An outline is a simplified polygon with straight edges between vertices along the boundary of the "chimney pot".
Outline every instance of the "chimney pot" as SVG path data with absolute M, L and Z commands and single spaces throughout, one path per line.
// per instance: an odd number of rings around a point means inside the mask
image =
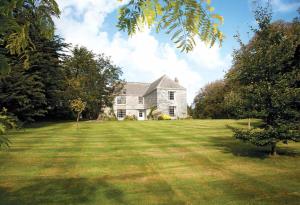
M 179 83 L 179 81 L 177 77 L 175 77 L 174 81 L 177 83 Z

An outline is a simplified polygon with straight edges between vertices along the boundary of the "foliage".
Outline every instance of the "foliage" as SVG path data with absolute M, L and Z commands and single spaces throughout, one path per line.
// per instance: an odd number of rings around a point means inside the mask
M 110 121 L 117 121 L 117 120 L 116 116 L 112 115 L 108 115 L 104 113 L 101 113 L 100 116 L 101 117 L 97 120 Z
M 83 114 L 85 118 L 92 119 L 97 119 L 99 115 L 105 107 L 111 107 L 114 99 L 118 92 L 122 89 L 123 85 L 123 80 L 120 79 L 122 72 L 120 67 L 113 65 L 110 59 L 103 54 L 97 55 L 83 47 L 75 47 L 72 51 L 72 56 L 67 56 L 64 61 L 64 65 L 66 73 L 66 79 L 67 85 L 66 94 L 69 99 L 73 99 L 79 97 L 84 100 L 87 104 L 86 109 Z
M 158 120 L 171 120 L 171 117 L 169 115 L 165 114 L 162 114 L 158 116 Z
M 97 120 L 110 121 L 117 121 L 117 118 L 112 108 L 106 107 L 99 115 L 97 119 Z
M 285 143 L 286 145 L 288 142 L 288 140 L 292 140 L 296 142 L 299 141 L 300 137 L 300 133 L 294 130 L 284 129 L 284 127 L 276 128 L 269 126 L 267 128 L 263 129 L 253 129 L 245 131 L 240 129 L 233 129 L 234 131 L 234 137 L 245 142 L 249 142 L 257 146 L 265 146 L 270 145 L 274 150 L 276 145 L 276 144 L 281 141 Z
M 7 147 L 9 147 L 10 143 L 10 140 L 6 137 L 4 136 L 6 132 L 8 129 L 12 129 L 16 127 L 16 120 L 12 117 L 8 115 L 6 107 L 5 109 L 4 107 L 0 113 L 0 148 Z
M 137 119 L 138 118 L 134 115 L 126 115 L 124 119 L 126 121 L 136 121 Z
M 86 105 L 87 104 L 80 99 L 82 98 L 76 98 L 78 99 L 71 100 L 70 105 L 72 109 L 73 110 L 78 113 L 80 113 L 85 109 Z
M 6 76 L 0 79 L 0 107 L 8 107 L 9 111 L 15 114 L 20 120 L 25 121 L 34 121 L 35 118 L 44 116 L 46 112 L 46 100 L 44 90 L 44 86 L 42 82 L 41 83 L 42 79 L 38 72 L 34 71 L 28 70 L 23 69 L 22 63 L 20 64 L 14 57 L 14 62 L 12 65 L 14 69 Z
M 30 56 L 28 52 L 35 49 L 35 45 L 32 41 L 30 35 L 30 31 L 32 24 L 38 25 L 39 30 L 35 31 L 41 36 L 48 39 L 52 38 L 54 31 L 54 23 L 52 19 L 53 15 L 54 16 L 58 17 L 60 13 L 58 6 L 55 0 L 1 0 L 0 9 L 0 46 L 5 46 L 8 50 L 9 54 L 14 55 L 21 56 L 20 59 L 24 59 L 23 64 L 25 68 L 29 68 L 29 58 Z M 4 55 L 0 53 L 0 73 L 7 73 L 9 70 L 9 65 Z
M 11 112 L 15 114 L 21 121 L 33 121 L 38 118 L 45 117 L 48 113 L 48 116 L 54 116 L 58 117 L 67 116 L 70 111 L 65 98 L 64 91 L 66 86 L 64 80 L 64 72 L 60 60 L 64 56 L 61 53 L 66 46 L 59 37 L 55 37 L 50 40 L 34 35 L 34 28 L 32 28 L 32 34 L 31 38 L 35 45 L 36 49 L 29 52 L 30 56 L 30 64 L 29 69 L 25 69 L 21 60 L 15 55 L 9 55 L 6 48 L 0 47 L 0 52 L 5 54 L 10 64 L 13 69 L 10 73 L 0 78 L 0 107 L 6 107 Z
M 130 0 L 127 4 L 122 7 L 119 12 L 120 14 L 118 24 L 119 29 L 125 31 L 130 35 L 134 34 L 137 30 L 141 30 L 146 24 L 149 28 L 155 25 L 157 33 L 163 30 L 167 33 L 165 34 L 171 35 L 171 39 L 181 51 L 185 51 L 187 52 L 191 51 L 196 44 L 195 37 L 199 36 L 201 40 L 207 42 L 212 46 L 217 39 L 221 44 L 223 40 L 223 35 L 219 28 L 219 27 L 223 22 L 223 17 L 214 13 L 214 9 L 210 4 L 210 0 L 201 1 L 195 0 L 183 0 L 185 1 L 177 0 L 164 0 L 160 1 L 156 0 Z
M 214 118 L 212 119 L 221 118 L 227 118 L 231 116 L 227 113 L 227 111 L 224 102 L 225 98 L 225 94 L 227 91 L 225 82 L 222 80 L 218 80 L 216 81 L 208 84 L 203 88 L 201 89 L 194 99 L 193 119 L 194 118 Z
M 78 124 L 80 117 L 81 113 L 85 110 L 86 106 L 86 102 L 84 102 L 80 99 L 82 98 L 76 98 L 78 99 L 74 99 L 70 101 L 70 105 L 71 109 L 77 113 L 77 126 L 78 128 Z
M 272 144 L 272 154 L 276 154 L 276 144 L 281 141 L 285 142 L 290 141 L 299 141 L 300 123 L 300 38 L 300 23 L 298 18 L 289 23 L 281 21 L 271 23 L 271 15 L 267 8 L 260 8 L 254 13 L 259 26 L 259 29 L 253 29 L 255 35 L 246 46 L 240 40 L 241 48 L 234 53 L 234 61 L 233 69 L 228 77 L 228 80 L 237 84 L 239 88 L 234 90 L 242 100 L 241 107 L 248 115 L 262 119 L 265 125 L 263 130 L 259 132 L 245 131 L 236 131 L 235 136 L 239 139 L 250 142 L 256 145 L 265 145 Z
M 151 107 L 148 115 L 147 116 L 148 121 L 149 120 L 153 120 L 155 117 L 155 111 L 157 111 L 157 107 L 156 106 L 152 106 L 154 107 Z

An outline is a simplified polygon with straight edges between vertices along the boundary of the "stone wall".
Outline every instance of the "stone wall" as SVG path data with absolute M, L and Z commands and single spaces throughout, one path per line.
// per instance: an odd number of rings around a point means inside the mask
M 149 94 L 148 95 L 144 97 L 145 107 L 146 109 L 150 109 L 154 106 L 157 106 L 157 91 L 155 90 Z
M 162 112 L 162 113 L 169 114 L 169 106 L 175 106 L 175 116 L 171 118 L 173 119 L 182 118 L 186 118 L 187 116 L 187 111 L 186 90 L 180 89 L 162 89 L 160 88 L 156 90 L 158 91 L 157 92 L 158 110 Z M 170 91 L 174 91 L 175 92 L 174 97 L 176 99 L 172 100 L 169 100 L 168 92 Z

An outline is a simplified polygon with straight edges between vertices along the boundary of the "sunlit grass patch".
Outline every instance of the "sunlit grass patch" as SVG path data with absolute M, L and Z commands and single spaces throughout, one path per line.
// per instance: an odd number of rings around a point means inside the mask
M 75 123 L 48 123 L 36 124 L 30 127 L 10 134 L 12 145 L 9 151 L 0 153 L 0 204 L 173 204 L 273 204 L 297 204 L 300 198 L 300 144 L 279 145 L 279 157 L 269 157 L 267 149 L 244 144 L 232 138 L 231 130 L 226 125 L 247 126 L 247 121 L 223 120 L 186 120 L 181 121 L 109 122 L 81 122 L 77 130 Z

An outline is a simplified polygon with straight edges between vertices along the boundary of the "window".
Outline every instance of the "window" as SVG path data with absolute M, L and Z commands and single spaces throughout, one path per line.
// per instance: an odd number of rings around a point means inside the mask
M 175 115 L 175 108 L 177 107 L 173 106 L 170 106 L 169 109 L 169 115 L 172 117 L 176 116 Z
M 118 96 L 117 99 L 117 104 L 126 104 L 126 96 Z
M 143 97 L 138 97 L 138 102 L 139 104 L 143 104 Z
M 143 117 L 143 111 L 140 110 L 139 113 L 139 117 Z
M 174 100 L 174 98 L 175 92 L 173 91 L 169 91 L 168 94 L 169 100 Z
M 126 110 L 124 109 L 118 109 L 117 112 L 117 117 L 120 118 L 124 118 L 126 115 Z

